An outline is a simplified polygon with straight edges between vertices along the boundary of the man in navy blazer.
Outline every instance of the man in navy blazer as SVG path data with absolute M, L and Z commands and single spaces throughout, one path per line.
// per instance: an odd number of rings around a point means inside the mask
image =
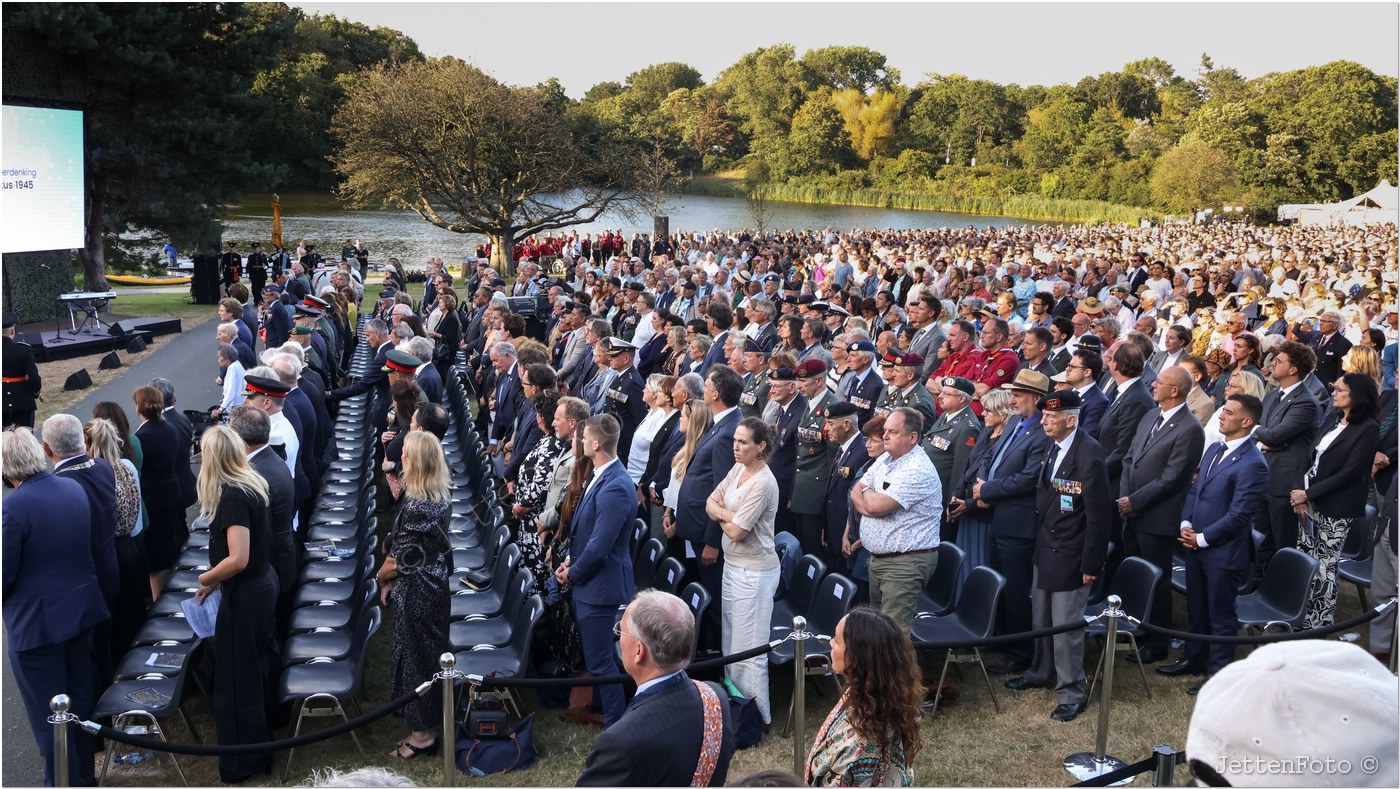
M 777 418 L 774 427 L 773 450 L 767 463 L 777 482 L 779 493 L 778 509 L 776 517 L 776 530 L 780 532 L 795 532 L 794 518 L 789 508 L 795 482 L 797 458 L 798 431 L 807 410 L 807 399 L 798 392 L 797 376 L 793 369 L 784 367 L 772 372 L 770 376 L 770 396 L 772 401 L 778 404 Z
M 1081 403 L 1079 428 L 1087 434 L 1097 439 L 1099 425 L 1110 403 L 1106 395 L 1099 389 L 1097 382 L 1103 371 L 1102 355 L 1097 351 L 1080 349 L 1073 352 L 1066 367 L 1050 379 L 1056 383 L 1065 383 L 1079 395 Z
M 826 407 L 824 429 L 831 444 L 836 447 L 833 471 L 828 483 L 826 502 L 826 541 L 828 565 L 832 567 L 848 567 L 850 563 L 845 554 L 843 543 L 850 512 L 850 492 L 860 470 L 869 460 L 865 439 L 860 430 L 861 409 L 851 403 L 837 403 Z
M 432 362 L 435 346 L 432 340 L 422 337 L 415 337 L 407 343 L 406 349 L 418 359 L 419 364 L 414 374 L 414 379 L 428 402 L 445 405 L 445 392 L 443 380 L 439 372 Z
M 705 316 L 709 331 L 714 340 L 697 371 L 702 377 L 708 376 L 709 371 L 716 365 L 725 366 L 728 350 L 728 339 L 733 320 L 732 310 L 725 304 L 714 303 L 708 306 Z
M 326 398 L 329 404 L 368 392 L 371 393 L 370 413 L 371 423 L 376 433 L 382 433 L 387 427 L 387 412 L 392 403 L 387 375 L 384 371 L 388 351 L 393 348 L 387 325 L 382 320 L 374 319 L 366 322 L 365 333 L 366 339 L 370 346 L 375 348 L 375 355 L 363 376 L 346 386 L 328 392 Z
M 738 403 L 742 388 L 742 380 L 738 373 L 728 366 L 720 365 L 707 375 L 704 390 L 705 403 L 714 411 L 714 423 L 702 438 L 690 462 L 678 493 L 676 516 L 676 535 L 689 543 L 698 559 L 697 575 L 715 599 L 720 599 L 723 565 L 720 550 L 722 533 L 718 523 L 709 519 L 705 511 L 705 500 L 734 465 L 733 437 L 740 418 Z M 717 635 L 720 607 L 711 605 L 707 612 L 712 624 L 717 626 L 710 631 Z
M 1186 593 L 1189 631 L 1193 633 L 1234 636 L 1238 630 L 1236 595 L 1250 568 L 1252 545 L 1251 525 L 1269 484 L 1269 470 L 1264 457 L 1249 435 L 1262 414 L 1263 404 L 1255 397 L 1239 394 L 1229 397 L 1217 419 L 1224 440 L 1207 447 L 1196 478 L 1187 495 L 1180 526 L 1180 542 L 1186 550 Z M 1158 673 L 1174 676 L 1217 673 L 1234 659 L 1235 645 L 1187 641 L 1183 658 L 1172 665 L 1157 668 Z M 1199 683 L 1187 692 L 1199 691 Z
M 1316 356 L 1311 348 L 1294 341 L 1286 341 L 1278 347 L 1268 374 L 1279 386 L 1264 397 L 1261 418 L 1251 431 L 1251 438 L 1259 443 L 1270 471 L 1269 487 L 1256 512 L 1254 528 L 1264 533 L 1265 539 L 1257 567 L 1260 574 L 1278 548 L 1297 547 L 1298 519 L 1287 499 L 1291 491 L 1302 487 L 1303 478 L 1312 463 L 1314 447 L 1319 436 L 1319 422 L 1323 408 L 1307 388 L 1306 380 L 1316 364 Z
M 0 433 L 0 454 L 5 479 L 16 489 L 6 497 L 0 518 L 3 522 L 3 617 L 12 670 L 38 747 L 45 760 L 45 785 L 54 784 L 53 728 L 48 722 L 50 699 L 57 694 L 69 695 L 72 714 L 88 719 L 95 707 L 93 652 L 93 629 L 110 617 L 92 558 L 91 515 L 87 497 L 80 482 L 49 473 L 41 444 L 26 427 Z M 74 785 L 94 785 L 92 737 L 77 733 L 70 738 L 69 775 Z
M 639 687 L 621 719 L 596 738 L 578 781 L 578 786 L 723 786 L 735 747 L 726 691 L 711 682 L 706 685 L 719 703 L 709 723 L 722 729 L 714 751 L 714 767 L 707 780 L 694 780 L 705 747 L 706 717 L 700 687 L 684 672 L 695 652 L 696 624 L 689 608 L 679 597 L 656 590 L 641 591 L 626 609 L 618 628 L 622 668 Z
M 583 425 L 583 452 L 594 464 L 594 471 L 571 522 L 571 537 L 568 556 L 555 573 L 560 585 L 572 587 L 575 617 L 579 627 L 586 668 L 596 677 L 615 673 L 613 629 L 617 608 L 631 600 L 635 592 L 630 547 L 631 524 L 636 514 L 636 493 L 634 485 L 616 454 L 620 429 L 615 418 L 607 414 L 590 417 Z M 626 706 L 622 687 L 614 684 L 601 686 L 604 726 L 610 726 L 621 718 Z
M 116 514 L 115 473 L 106 460 L 86 456 L 82 424 L 74 415 L 58 414 L 45 420 L 41 427 L 44 453 L 53 464 L 54 474 L 76 481 L 82 487 L 89 505 L 90 516 L 89 521 L 92 561 L 104 600 L 109 608 L 115 603 L 119 587 L 119 578 L 115 548 Z

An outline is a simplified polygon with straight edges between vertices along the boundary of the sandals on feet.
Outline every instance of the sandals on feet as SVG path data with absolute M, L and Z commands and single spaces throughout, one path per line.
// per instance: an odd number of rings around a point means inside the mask
M 407 760 L 416 758 L 420 756 L 432 756 L 438 754 L 439 742 L 436 740 L 428 746 L 416 746 L 406 739 L 399 742 L 395 750 L 390 753 L 390 757 L 398 759 Z M 402 755 L 402 749 L 407 748 L 411 753 L 407 756 Z

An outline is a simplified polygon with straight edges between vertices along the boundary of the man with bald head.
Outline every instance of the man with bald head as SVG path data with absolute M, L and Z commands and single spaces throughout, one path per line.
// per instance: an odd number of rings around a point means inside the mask
M 1190 374 L 1179 365 L 1163 369 L 1151 386 L 1156 409 L 1148 409 L 1139 422 L 1135 435 L 1124 457 L 1116 507 L 1123 520 L 1124 555 L 1141 557 L 1163 570 L 1148 621 L 1161 627 L 1171 627 L 1173 595 L 1170 586 L 1173 548 L 1179 539 L 1182 512 L 1195 469 L 1204 447 L 1204 430 L 1185 404 L 1192 387 Z M 1167 656 L 1167 640 L 1149 632 L 1141 637 L 1139 655 L 1141 662 L 1155 662 Z

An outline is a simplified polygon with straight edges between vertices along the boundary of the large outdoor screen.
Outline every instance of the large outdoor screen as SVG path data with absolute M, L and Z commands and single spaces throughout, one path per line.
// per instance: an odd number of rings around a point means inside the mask
M 3 108 L 3 134 L 0 138 L 0 251 L 6 253 L 81 248 L 84 240 L 84 131 L 83 112 L 75 110 L 44 108 L 5 104 Z

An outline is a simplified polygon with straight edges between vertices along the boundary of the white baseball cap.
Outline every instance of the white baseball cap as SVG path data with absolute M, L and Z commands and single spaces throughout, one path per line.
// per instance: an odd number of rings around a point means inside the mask
M 1266 644 L 1245 659 L 1228 665 L 1205 683 L 1198 696 L 1186 739 L 1186 754 L 1195 772 L 1213 771 L 1234 786 L 1396 786 L 1400 779 L 1395 758 L 1400 737 L 1397 733 L 1397 677 L 1359 646 L 1330 640 L 1316 639 Z

